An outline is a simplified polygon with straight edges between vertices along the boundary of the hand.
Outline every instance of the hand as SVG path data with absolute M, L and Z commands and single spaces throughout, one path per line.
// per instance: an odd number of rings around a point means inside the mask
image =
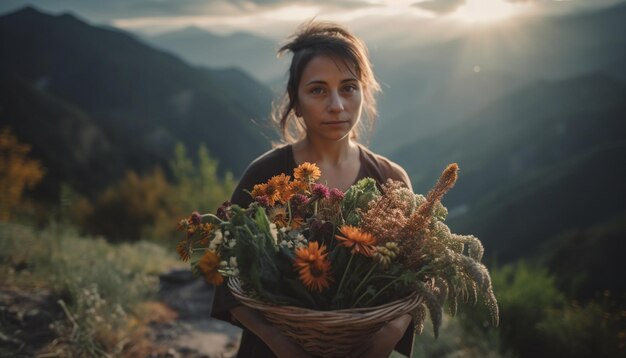
M 412 319 L 410 315 L 406 314 L 388 322 L 376 333 L 372 337 L 369 341 L 363 348 L 356 351 L 351 357 L 375 358 L 388 357 L 394 349 L 396 345 L 403 335 Z

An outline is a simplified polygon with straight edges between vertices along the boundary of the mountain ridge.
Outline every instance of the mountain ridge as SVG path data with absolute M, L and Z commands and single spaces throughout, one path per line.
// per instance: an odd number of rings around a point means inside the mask
M 255 156 L 269 148 L 269 141 L 258 133 L 268 133 L 267 123 L 272 95 L 269 90 L 241 71 L 235 70 L 215 70 L 191 66 L 169 53 L 154 49 L 133 36 L 119 30 L 114 31 L 92 26 L 70 14 L 54 16 L 43 14 L 31 7 L 0 17 L 0 40 L 4 50 L 0 56 L 0 72 L 13 76 L 87 114 L 90 122 L 97 126 L 115 146 L 130 153 L 125 170 L 147 171 L 155 165 L 167 167 L 176 143 L 183 142 L 192 154 L 200 144 L 206 145 L 213 156 L 220 159 L 220 172 L 230 170 L 238 176 Z M 31 118 L 31 123 L 16 133 L 21 140 L 29 142 L 29 131 L 36 131 L 39 119 Z M 117 169 L 111 180 L 121 177 L 123 169 Z M 0 126 L 10 120 L 0 113 Z M 237 133 L 227 137 L 222 133 Z M 54 148 L 55 143 L 51 142 L 46 143 Z M 21 113 L 12 113 L 15 118 Z M 253 120 L 262 124 L 254 125 Z

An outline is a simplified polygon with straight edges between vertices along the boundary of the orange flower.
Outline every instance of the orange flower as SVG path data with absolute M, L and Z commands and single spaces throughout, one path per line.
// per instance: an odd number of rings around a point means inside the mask
M 198 264 L 198 268 L 205 278 L 208 283 L 216 286 L 222 284 L 224 280 L 222 276 L 218 271 L 220 258 L 217 254 L 211 251 L 207 251 L 201 258 Z
M 281 193 L 279 188 L 276 182 L 274 182 L 268 181 L 265 185 L 265 190 L 264 194 L 268 199 L 269 205 L 271 206 L 275 205 L 276 200 L 277 202 L 281 197 Z
M 189 261 L 191 252 L 190 242 L 187 240 L 182 240 L 177 244 L 176 249 L 176 250 L 180 257 L 182 261 L 186 262 Z
M 329 287 L 332 277 L 330 277 L 330 263 L 325 256 L 327 256 L 326 249 L 322 244 L 321 248 L 317 242 L 309 242 L 308 247 L 297 248 L 295 252 L 296 257 L 294 267 L 298 270 L 300 279 L 308 289 L 320 292 Z
M 253 198 L 254 198 L 265 195 L 265 189 L 267 185 L 268 184 L 258 184 L 254 185 L 253 189 L 250 194 Z
M 313 163 L 305 162 L 300 165 L 294 169 L 294 179 L 299 180 L 309 183 L 314 182 L 321 176 L 321 172 L 317 165 Z
M 307 182 L 297 179 L 299 180 L 295 180 L 290 183 L 291 189 L 294 193 L 303 194 L 309 191 L 309 185 Z
M 282 203 L 286 203 L 291 197 L 294 193 L 292 188 L 290 184 L 290 177 L 284 174 L 279 174 L 281 175 L 273 176 L 268 182 L 268 187 L 275 187 L 279 194 L 279 199 Z
M 336 239 L 340 240 L 340 245 L 344 246 L 351 249 L 352 254 L 359 253 L 369 257 L 373 255 L 375 251 L 376 238 L 370 233 L 363 232 L 357 227 L 346 225 L 339 228 L 342 235 L 344 236 L 336 235 Z

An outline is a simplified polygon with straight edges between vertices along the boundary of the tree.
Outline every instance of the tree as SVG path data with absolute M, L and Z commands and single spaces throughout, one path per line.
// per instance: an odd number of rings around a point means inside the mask
M 0 221 L 7 221 L 11 219 L 17 209 L 24 204 L 23 197 L 24 190 L 34 188 L 43 178 L 45 174 L 45 170 L 39 161 L 28 158 L 28 154 L 31 149 L 30 145 L 20 143 L 7 126 L 0 131 L 0 199 Z
M 175 196 L 179 207 L 189 214 L 193 211 L 206 212 L 214 212 L 221 205 L 223 201 L 228 199 L 235 186 L 235 182 L 231 173 L 227 172 L 223 178 L 219 177 L 217 169 L 219 164 L 217 160 L 211 157 L 206 147 L 202 145 L 198 148 L 197 157 L 197 165 L 194 165 L 193 161 L 187 157 L 184 145 L 179 143 L 176 147 L 174 159 L 170 165 L 175 178 L 176 186 L 176 192 Z

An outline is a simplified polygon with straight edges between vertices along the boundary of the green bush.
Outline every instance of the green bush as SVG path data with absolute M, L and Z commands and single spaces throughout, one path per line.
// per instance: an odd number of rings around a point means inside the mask
M 592 301 L 582 305 L 572 302 L 557 289 L 555 277 L 549 274 L 546 268 L 529 264 L 524 261 L 491 270 L 494 289 L 500 308 L 500 327 L 490 327 L 484 319 L 486 308 L 479 305 L 461 309 L 459 319 L 464 328 L 464 340 L 471 344 L 478 346 L 485 344 L 502 354 L 523 357 L 588 357 L 592 356 L 613 357 L 624 353 L 623 317 L 621 317 L 619 308 L 611 308 L 606 304 L 601 304 Z
M 133 319 L 133 311 L 138 304 L 152 298 L 158 286 L 158 274 L 181 264 L 174 254 L 153 243 L 141 242 L 130 244 L 112 245 L 102 238 L 84 238 L 78 236 L 75 230 L 69 227 L 53 224 L 41 231 L 11 223 L 0 223 L 0 251 L 2 256 L 0 262 L 0 285 L 4 287 L 22 287 L 26 289 L 43 286 L 52 290 L 60 298 L 58 302 L 65 312 L 66 320 L 54 322 L 52 326 L 59 337 L 50 349 L 71 356 L 98 356 L 106 354 L 118 354 L 123 350 Z M 21 263 L 26 269 L 18 272 L 12 268 Z
M 173 174 L 173 183 L 167 180 L 162 170 L 157 168 L 152 173 L 141 175 L 131 171 L 120 181 L 106 189 L 98 198 L 93 205 L 85 203 L 84 199 L 76 202 L 76 208 L 80 207 L 83 215 L 74 215 L 88 234 L 105 236 L 109 240 L 113 242 L 146 240 L 175 243 L 177 237 L 176 224 L 180 218 L 188 216 L 192 211 L 213 212 L 227 199 L 234 188 L 234 179 L 229 172 L 221 179 L 217 172 L 218 162 L 211 157 L 204 146 L 199 146 L 196 164 L 187 157 L 184 146 L 179 144 L 175 151 L 175 157 L 171 164 L 171 170 Z
M 560 309 L 549 309 L 544 320 L 538 323 L 536 327 L 550 344 L 546 346 L 546 355 L 551 356 L 582 357 L 623 357 L 625 340 L 624 333 L 624 318 L 614 314 L 610 314 L 605 305 L 595 302 L 590 302 L 584 305 L 580 305 L 574 302 Z M 622 332 L 618 331 L 621 323 Z

